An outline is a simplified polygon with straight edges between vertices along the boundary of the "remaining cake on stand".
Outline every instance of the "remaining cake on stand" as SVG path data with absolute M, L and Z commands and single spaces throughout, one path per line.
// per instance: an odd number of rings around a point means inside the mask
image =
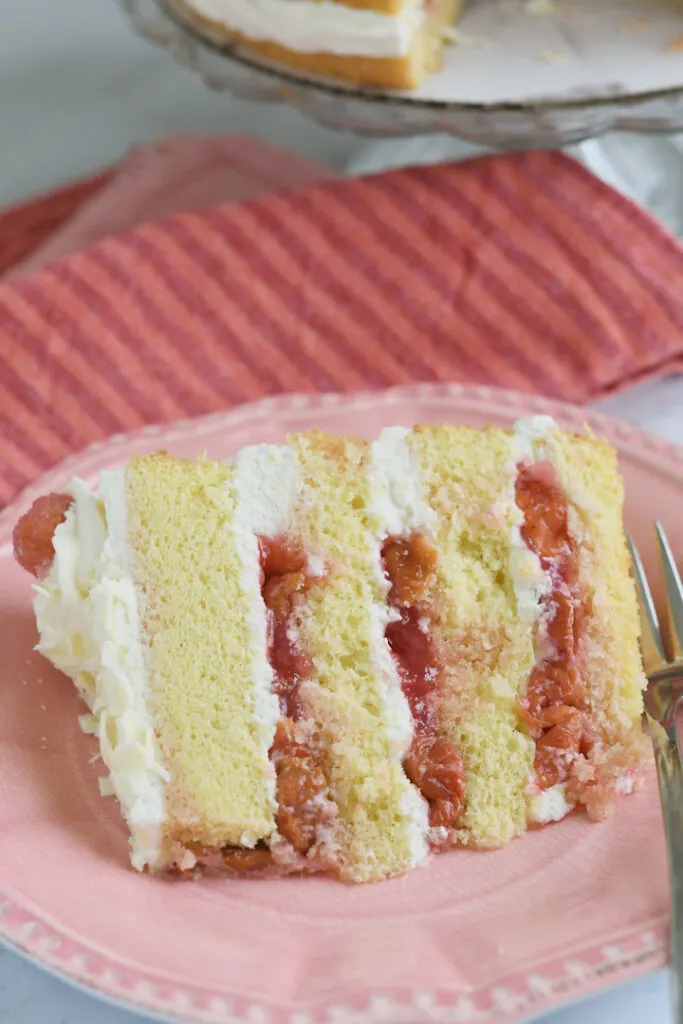
M 203 33 L 224 44 L 239 44 L 268 59 L 296 70 L 364 85 L 395 89 L 415 89 L 430 72 L 440 67 L 447 31 L 459 14 L 465 0 L 312 0 L 173 0 L 174 7 Z

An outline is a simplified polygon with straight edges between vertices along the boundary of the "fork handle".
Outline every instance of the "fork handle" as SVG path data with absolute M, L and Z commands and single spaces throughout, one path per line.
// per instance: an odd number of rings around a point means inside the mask
M 683 1024 L 683 765 L 676 741 L 671 739 L 663 729 L 652 729 L 653 741 L 668 851 L 671 895 L 670 968 L 674 1024 Z

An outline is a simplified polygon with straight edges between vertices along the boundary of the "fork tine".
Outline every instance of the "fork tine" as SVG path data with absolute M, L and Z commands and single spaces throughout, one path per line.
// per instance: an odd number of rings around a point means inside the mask
M 671 651 L 673 659 L 683 659 L 683 587 L 671 548 L 661 523 L 656 521 L 655 526 L 667 597 L 667 612 Z
M 646 673 L 651 673 L 661 666 L 666 661 L 666 657 L 662 642 L 655 606 L 642 562 L 631 534 L 627 531 L 627 539 L 632 560 L 635 581 L 637 589 L 642 631 L 640 640 L 641 652 Z

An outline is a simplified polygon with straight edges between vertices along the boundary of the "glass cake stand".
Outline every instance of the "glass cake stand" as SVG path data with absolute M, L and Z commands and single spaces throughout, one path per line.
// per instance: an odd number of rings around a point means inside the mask
M 507 149 L 556 147 L 595 137 L 607 131 L 670 132 L 683 130 L 683 6 L 675 0 L 477 0 L 458 25 L 455 45 L 447 47 L 444 68 L 415 93 L 392 93 L 347 85 L 294 72 L 261 59 L 239 45 L 230 45 L 193 23 L 174 0 L 118 0 L 139 35 L 166 49 L 181 63 L 197 72 L 209 88 L 249 99 L 290 104 L 324 125 L 390 137 L 444 132 L 482 145 Z

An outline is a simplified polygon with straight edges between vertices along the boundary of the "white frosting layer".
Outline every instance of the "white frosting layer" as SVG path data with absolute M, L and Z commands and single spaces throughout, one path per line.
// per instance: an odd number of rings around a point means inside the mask
M 272 691 L 274 674 L 268 658 L 268 631 L 266 607 L 261 593 L 259 535 L 274 539 L 289 529 L 300 486 L 296 454 L 289 447 L 263 444 L 242 449 L 234 459 L 235 471 L 233 482 L 236 505 L 231 526 L 241 561 L 241 587 L 248 608 L 247 623 L 251 638 L 252 680 L 254 700 L 254 715 L 273 807 L 276 807 L 275 774 L 268 756 L 280 714 L 277 696 Z
M 540 625 L 543 634 L 541 599 L 552 590 L 553 583 L 550 573 L 543 570 L 539 558 L 527 548 L 520 531 L 523 520 L 523 513 L 519 509 L 517 520 L 511 531 L 510 569 L 513 579 L 520 617 Z M 552 462 L 559 428 L 551 417 L 538 415 L 518 421 L 515 425 L 513 435 L 514 459 L 516 464 L 522 461 L 527 463 Z M 568 797 L 566 783 L 560 783 L 548 789 L 527 797 L 527 817 L 529 822 L 539 824 L 561 820 L 576 804 Z M 536 665 L 545 658 L 543 643 L 537 639 Z
M 431 532 L 434 524 L 434 513 L 424 501 L 419 469 L 406 441 L 408 430 L 402 427 L 390 427 L 382 430 L 378 438 L 371 446 L 371 490 L 368 511 L 382 523 L 386 535 L 404 536 L 414 531 Z
M 566 783 L 559 783 L 531 797 L 528 800 L 528 808 L 527 817 L 529 822 L 537 824 L 544 824 L 561 820 L 572 810 L 576 803 L 568 797 Z
M 532 462 L 547 460 L 551 457 L 553 446 L 556 440 L 559 429 L 553 418 L 547 415 L 537 415 L 518 420 L 514 426 L 514 434 L 515 444 L 520 458 L 525 458 Z
M 326 53 L 364 57 L 402 57 L 407 55 L 424 20 L 424 7 L 414 1 L 396 15 L 352 7 L 329 0 L 183 0 L 185 6 L 213 22 L 255 41 L 275 43 L 299 53 Z
M 385 637 L 386 626 L 395 617 L 387 602 L 390 585 L 383 572 L 381 550 L 387 536 L 406 536 L 413 532 L 429 533 L 434 515 L 423 499 L 419 469 L 406 441 L 408 431 L 401 427 L 384 428 L 371 447 L 369 476 L 370 492 L 368 510 L 374 523 L 372 546 L 378 579 L 384 600 L 373 604 L 369 610 L 372 634 L 372 656 L 379 676 L 384 680 L 383 707 L 386 730 L 396 759 L 402 761 L 410 746 L 413 736 L 413 719 L 408 702 L 402 690 L 400 677 Z M 406 791 L 404 810 L 409 825 L 413 865 L 424 862 L 428 852 L 427 836 L 429 831 L 427 803 L 415 787 L 409 786 Z
M 146 700 L 148 682 L 141 639 L 137 596 L 132 574 L 132 558 L 127 537 L 124 471 L 101 473 L 99 493 L 93 493 L 83 481 L 75 479 L 66 490 L 75 501 L 54 536 L 55 558 L 49 574 L 36 589 L 35 609 L 40 638 L 38 650 L 74 680 L 92 713 L 81 717 L 82 728 L 99 736 L 102 758 L 111 775 L 99 784 L 103 793 L 115 793 L 130 829 L 133 865 L 140 870 L 145 866 L 161 867 L 160 838 L 164 815 L 164 784 L 169 778 L 161 760 Z
M 553 437 L 558 429 L 553 419 L 547 416 L 535 416 L 527 419 L 519 420 L 515 425 L 512 438 L 513 458 L 511 489 L 511 502 L 514 509 L 514 521 L 510 533 L 509 569 L 513 583 L 519 617 L 524 621 L 535 623 L 539 616 L 541 599 L 552 589 L 552 581 L 549 574 L 543 570 L 537 555 L 528 548 L 521 534 L 524 516 L 515 499 L 515 486 L 518 462 L 523 461 L 533 463 L 551 459 Z

